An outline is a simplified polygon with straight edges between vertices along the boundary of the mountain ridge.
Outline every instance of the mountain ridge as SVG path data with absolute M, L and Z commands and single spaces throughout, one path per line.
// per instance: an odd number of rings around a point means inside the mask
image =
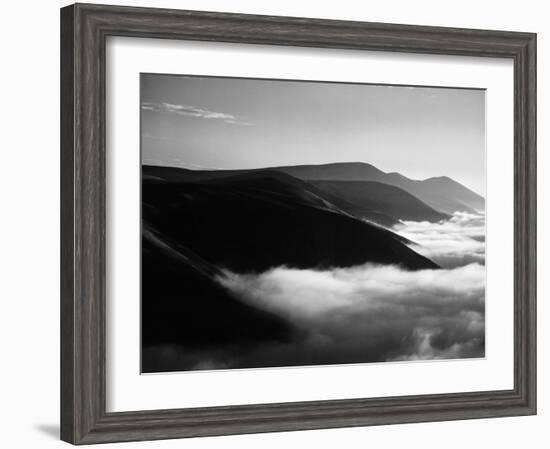
M 372 225 L 351 215 L 340 212 L 337 208 L 298 186 L 256 174 L 250 179 L 186 182 L 145 181 L 143 185 L 142 208 L 144 220 L 168 238 L 177 242 L 211 263 L 238 272 L 260 272 L 276 266 L 285 265 L 298 268 L 349 266 L 367 263 L 397 264 L 409 269 L 437 268 L 436 264 L 410 249 L 405 243 L 403 237 L 383 228 Z
M 396 172 L 387 173 L 368 163 L 362 162 L 338 162 L 334 163 L 297 165 L 293 166 L 279 166 L 249 169 L 219 170 L 193 170 L 181 167 L 166 167 L 150 165 L 144 165 L 144 171 L 149 172 L 149 176 L 153 176 L 156 169 L 165 171 L 163 175 L 168 177 L 164 180 L 176 180 L 186 171 L 185 181 L 210 179 L 260 171 L 278 171 L 288 174 L 304 181 L 372 181 L 395 186 L 402 189 L 437 211 L 446 214 L 452 214 L 458 211 L 472 213 L 483 211 L 485 207 L 485 201 L 483 197 L 457 181 L 445 175 L 432 177 L 421 180 L 415 180 Z M 171 169 L 171 173 L 167 174 Z
M 285 166 L 273 167 L 273 169 L 280 170 L 305 180 L 369 181 L 374 181 L 392 185 L 403 189 L 435 209 L 443 213 L 452 214 L 459 211 L 473 213 L 484 210 L 485 200 L 482 196 L 455 180 L 445 175 L 431 177 L 421 180 L 412 179 L 398 172 L 391 172 L 387 173 L 368 163 L 358 162 L 338 162 L 329 164 L 294 166 Z
M 354 206 L 348 211 L 357 216 L 367 217 L 364 211 L 372 211 L 390 216 L 399 210 L 399 220 L 410 221 L 423 221 L 436 222 L 450 218 L 450 215 L 438 212 L 425 203 L 406 191 L 396 186 L 375 181 L 308 181 L 313 185 L 325 192 L 330 193 L 345 200 Z

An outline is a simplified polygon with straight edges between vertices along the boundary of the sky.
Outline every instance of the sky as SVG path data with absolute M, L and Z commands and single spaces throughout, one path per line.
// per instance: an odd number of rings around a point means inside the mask
M 340 162 L 367 162 L 386 172 L 398 172 L 413 179 L 424 179 L 435 176 L 448 176 L 480 194 L 485 195 L 485 90 L 255 79 L 152 74 L 141 74 L 141 123 L 142 163 L 198 169 L 229 169 Z

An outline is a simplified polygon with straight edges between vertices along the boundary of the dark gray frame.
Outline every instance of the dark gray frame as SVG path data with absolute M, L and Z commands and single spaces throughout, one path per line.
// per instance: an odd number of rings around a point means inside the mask
M 531 33 L 474 30 L 372 23 L 80 4 L 61 9 L 61 439 L 74 444 L 81 444 L 356 426 L 526 415 L 536 414 L 536 35 Z M 105 163 L 105 44 L 107 36 L 122 36 L 261 44 L 510 58 L 514 61 L 514 130 L 515 134 L 514 211 L 514 386 L 513 390 L 342 400 L 106 413 L 105 344 Z

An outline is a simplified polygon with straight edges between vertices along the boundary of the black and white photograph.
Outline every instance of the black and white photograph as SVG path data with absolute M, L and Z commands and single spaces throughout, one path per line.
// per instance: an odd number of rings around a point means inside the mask
M 476 89 L 151 74 L 141 74 L 142 232 L 142 373 L 157 372 L 299 366 L 485 357 L 485 90 Z
M 481 89 L 447 88 L 148 74 L 141 74 L 142 217 L 142 372 L 156 372 L 384 362 L 485 357 L 485 92 Z

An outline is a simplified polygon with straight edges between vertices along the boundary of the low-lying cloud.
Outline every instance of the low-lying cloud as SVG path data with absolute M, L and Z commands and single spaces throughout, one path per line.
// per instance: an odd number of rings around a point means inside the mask
M 150 348 L 150 353 L 175 367 L 193 370 L 335 364 L 484 357 L 485 351 L 485 220 L 483 215 L 455 213 L 450 220 L 434 223 L 405 221 L 394 227 L 394 231 L 414 242 L 413 248 L 438 263 L 443 268 L 409 271 L 398 266 L 369 264 L 351 267 L 326 269 L 298 269 L 280 266 L 261 273 L 235 273 L 227 270 L 215 280 L 229 290 L 234 298 L 250 306 L 280 317 L 293 329 L 288 338 L 244 344 L 229 343 L 206 348 L 166 346 Z
M 404 221 L 394 226 L 392 230 L 415 243 L 411 248 L 444 267 L 449 268 L 461 266 L 471 263 L 485 264 L 485 215 L 456 212 L 449 220 L 436 223 L 408 221 Z
M 243 301 L 253 306 L 273 313 L 289 321 L 297 330 L 295 339 L 289 342 L 276 342 L 258 345 L 240 353 L 218 354 L 217 361 L 208 356 L 208 367 L 237 367 L 299 365 L 334 363 L 353 363 L 383 361 L 467 358 L 484 356 L 485 316 L 484 312 L 485 268 L 478 263 L 451 269 L 407 271 L 395 266 L 366 265 L 328 270 L 308 270 L 279 267 L 260 274 L 238 274 L 227 272 L 217 280 Z M 199 369 L 204 363 L 199 359 L 194 369 Z

